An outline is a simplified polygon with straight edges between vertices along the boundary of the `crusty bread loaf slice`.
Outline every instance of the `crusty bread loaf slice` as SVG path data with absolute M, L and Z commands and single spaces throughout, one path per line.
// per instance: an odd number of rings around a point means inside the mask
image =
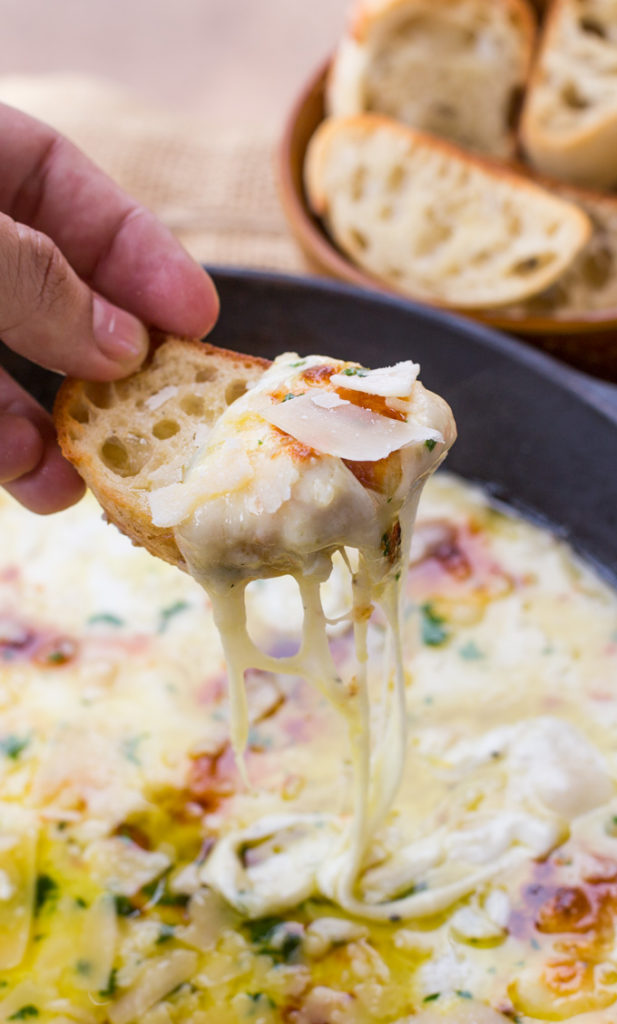
M 168 562 L 185 567 L 172 531 L 152 525 L 147 494 L 153 489 L 182 479 L 184 470 L 205 439 L 216 418 L 260 376 L 268 365 L 267 361 L 200 343 L 167 338 L 153 350 L 149 359 L 140 370 L 127 378 L 111 383 L 93 383 L 69 379 L 62 384 L 55 403 L 54 418 L 63 453 L 76 467 L 103 507 L 109 519 L 137 543 Z
M 332 116 L 347 116 L 365 112 L 383 113 L 419 129 L 450 139 L 463 147 L 498 158 L 510 158 L 516 147 L 516 128 L 522 93 L 530 68 L 536 30 L 535 17 L 526 0 L 359 0 L 333 62 L 327 92 L 327 109 Z
M 600 315 L 617 309 L 617 197 L 566 186 L 555 184 L 551 187 L 569 201 L 577 203 L 590 218 L 593 228 L 590 239 L 571 265 L 562 276 L 545 290 L 517 305 L 500 310 L 500 314 L 512 317 L 514 327 L 515 321 L 535 317 L 569 320 L 586 317 L 596 312 Z
M 542 173 L 576 184 L 602 188 L 617 183 L 617 0 L 555 0 L 548 13 L 541 45 L 531 78 L 521 122 L 522 141 L 530 162 Z
M 544 289 L 561 275 L 588 240 L 591 228 L 587 216 L 576 207 L 523 177 L 472 157 L 448 143 L 420 133 L 387 118 L 370 114 L 324 121 L 310 142 L 306 166 L 306 188 L 311 205 L 342 250 L 364 269 L 393 289 L 417 298 L 461 308 L 478 309 L 517 302 Z

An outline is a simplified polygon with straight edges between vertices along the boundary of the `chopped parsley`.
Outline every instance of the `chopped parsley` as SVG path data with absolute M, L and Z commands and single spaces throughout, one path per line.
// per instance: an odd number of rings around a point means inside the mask
M 431 453 L 435 447 L 437 443 L 435 439 L 426 439 L 425 442 L 425 446 Z
M 441 992 L 436 992 L 428 995 L 423 999 L 423 1003 L 430 1003 L 435 1001 L 440 998 Z
M 28 745 L 30 741 L 30 736 L 20 737 L 14 734 L 10 734 L 0 739 L 0 751 L 4 756 L 13 760 L 17 760 L 22 752 Z
M 138 754 L 138 750 L 139 746 L 147 734 L 140 734 L 138 735 L 124 738 L 121 742 L 121 747 L 122 753 L 126 760 L 138 766 L 142 764 L 141 760 Z
M 122 917 L 129 917 L 139 913 L 139 909 L 135 906 L 129 898 L 123 895 L 117 894 L 115 896 L 115 908 L 118 915 Z
M 449 636 L 448 630 L 444 627 L 445 619 L 435 611 L 430 603 L 425 603 L 420 607 L 421 621 L 421 633 L 423 643 L 428 646 L 440 646 L 445 643 Z
M 460 990 L 456 989 L 456 994 L 459 998 L 466 999 L 472 999 L 474 995 L 467 990 Z
M 117 628 L 124 626 L 124 620 L 115 614 L 106 612 L 102 612 L 94 614 L 88 618 L 87 623 L 90 625 L 102 624 L 111 626 Z
M 175 931 L 174 926 L 162 923 L 156 941 L 156 945 L 161 945 L 173 938 Z
M 293 393 L 289 392 L 283 397 L 282 402 L 286 402 L 298 396 Z
M 286 930 L 286 923 L 283 919 L 276 917 L 266 917 L 245 923 L 252 944 L 257 948 L 260 953 L 267 955 L 277 962 L 290 962 L 302 941 L 300 934 Z M 281 929 L 285 929 L 283 934 L 281 937 Z
M 58 893 L 58 886 L 54 879 L 46 874 L 39 874 L 36 880 L 35 893 L 35 913 L 38 914 L 42 909 L 44 905 L 57 897 Z
M 159 635 L 165 632 L 172 618 L 186 610 L 190 607 L 189 602 L 182 600 L 180 600 L 161 610 L 158 631 Z
M 8 1017 L 8 1021 L 19 1021 L 37 1017 L 39 1016 L 39 1011 L 37 1007 L 32 1004 L 26 1004 L 19 1009 L 14 1013 Z
M 117 968 L 113 968 L 111 970 L 106 988 L 99 991 L 98 995 L 102 998 L 112 998 L 115 994 L 117 990 Z
M 92 963 L 88 960 L 79 958 L 75 965 L 76 972 L 80 975 L 85 977 L 89 975 L 92 969 Z
M 459 655 L 465 660 L 469 661 L 482 659 L 484 655 L 482 651 L 478 647 L 473 640 L 472 640 L 459 649 Z
M 276 1007 L 276 1003 L 264 992 L 247 992 L 246 995 L 254 1004 L 262 1004 L 269 1009 L 273 1009 Z
M 342 375 L 351 376 L 366 377 L 369 372 L 366 368 L 360 367 L 349 367 L 341 371 Z

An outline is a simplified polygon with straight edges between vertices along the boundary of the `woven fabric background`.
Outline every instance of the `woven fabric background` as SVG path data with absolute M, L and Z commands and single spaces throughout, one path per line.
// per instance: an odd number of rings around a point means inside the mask
M 54 126 L 72 140 L 127 191 L 154 211 L 197 259 L 203 262 L 301 272 L 308 268 L 286 225 L 277 196 L 274 166 L 276 138 L 259 129 L 213 129 L 195 117 L 153 109 L 109 83 L 78 76 L 0 77 L 0 101 L 9 103 Z

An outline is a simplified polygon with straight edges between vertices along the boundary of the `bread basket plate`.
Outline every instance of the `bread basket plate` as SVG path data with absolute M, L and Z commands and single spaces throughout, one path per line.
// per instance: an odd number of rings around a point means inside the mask
M 311 137 L 325 116 L 324 102 L 326 81 L 330 64 L 329 60 L 314 74 L 301 91 L 291 110 L 280 141 L 278 153 L 278 179 L 282 206 L 291 229 L 312 267 L 321 272 L 362 287 L 395 293 L 387 284 L 358 267 L 338 248 L 309 208 L 303 182 L 303 170 L 308 145 Z M 617 381 L 617 307 L 589 311 L 572 319 L 548 314 L 516 317 L 504 315 L 497 310 L 469 313 L 450 306 L 442 306 L 452 312 L 459 312 L 489 326 L 510 332 L 581 369 L 607 379 Z

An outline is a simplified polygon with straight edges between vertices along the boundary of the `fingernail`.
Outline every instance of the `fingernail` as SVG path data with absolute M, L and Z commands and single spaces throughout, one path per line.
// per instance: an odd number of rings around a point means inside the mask
M 130 314 L 109 303 L 99 295 L 94 295 L 92 309 L 93 333 L 99 349 L 106 357 L 119 362 L 139 362 L 145 357 L 148 347 L 148 333 L 142 323 Z

